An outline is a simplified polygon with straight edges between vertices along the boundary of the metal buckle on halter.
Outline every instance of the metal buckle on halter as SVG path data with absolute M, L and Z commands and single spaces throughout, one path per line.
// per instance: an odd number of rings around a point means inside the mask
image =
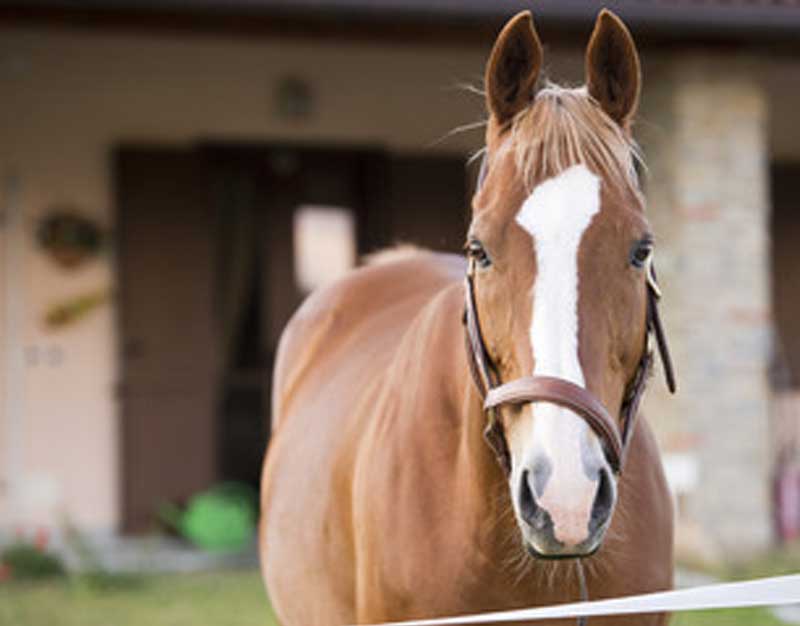
M 661 291 L 657 281 L 652 254 L 647 259 L 645 266 L 649 303 L 648 338 L 653 333 L 664 370 L 665 379 L 668 389 L 673 394 L 676 390 L 676 382 L 674 369 L 658 309 L 658 303 L 661 297 Z
M 511 464 L 510 453 L 505 439 L 503 426 L 499 418 L 496 407 L 486 410 L 487 418 L 487 422 L 483 432 L 484 439 L 494 454 L 498 463 L 507 476 L 511 473 Z
M 470 256 L 467 260 L 467 276 L 472 279 L 475 275 L 475 268 L 476 262 L 474 258 Z
M 645 270 L 647 285 L 652 291 L 656 298 L 660 300 L 662 296 L 662 293 L 656 279 L 653 260 L 653 254 L 651 253 L 648 257 L 645 263 Z

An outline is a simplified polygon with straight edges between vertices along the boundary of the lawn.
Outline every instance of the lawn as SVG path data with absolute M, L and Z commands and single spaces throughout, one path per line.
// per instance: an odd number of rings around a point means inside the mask
M 164 575 L 122 580 L 99 587 L 80 579 L 61 582 L 35 583 L 0 583 L 0 626 L 277 626 L 269 607 L 258 571 L 238 572 Z M 764 609 L 739 610 L 686 613 L 674 617 L 671 626 L 779 626 L 783 624 Z
M 79 579 L 61 582 L 0 584 L 0 626 L 273 626 L 277 625 L 268 604 L 259 573 L 255 571 L 237 572 L 161 575 L 122 580 L 101 586 Z
M 753 609 L 720 610 L 714 611 L 699 611 L 674 615 L 669 626 L 784 626 L 785 622 L 778 619 L 765 609 L 751 608 Z

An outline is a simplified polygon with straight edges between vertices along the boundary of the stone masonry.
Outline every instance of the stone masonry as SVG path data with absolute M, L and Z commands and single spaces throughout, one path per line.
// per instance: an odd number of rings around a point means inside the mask
M 696 531 L 693 544 L 702 546 L 703 557 L 717 560 L 742 558 L 768 546 L 770 535 L 769 468 L 768 444 L 770 387 L 767 379 L 772 327 L 770 306 L 767 99 L 758 81 L 755 63 L 698 54 L 675 57 L 646 68 L 647 85 L 638 133 L 650 166 L 646 181 L 649 215 L 656 231 L 656 262 L 665 296 L 662 309 L 678 373 L 678 396 L 669 397 L 658 377 L 652 380 L 645 409 L 666 451 L 681 449 L 696 465 L 697 485 L 681 502 L 682 514 Z

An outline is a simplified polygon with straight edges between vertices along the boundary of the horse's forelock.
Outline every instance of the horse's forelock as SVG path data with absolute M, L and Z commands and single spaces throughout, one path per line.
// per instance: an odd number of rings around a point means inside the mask
M 531 106 L 519 113 L 512 123 L 510 132 L 517 168 L 529 190 L 542 181 L 555 176 L 575 165 L 582 164 L 613 185 L 640 195 L 636 164 L 644 164 L 637 143 L 595 103 L 585 88 L 567 88 L 549 84 L 538 92 Z

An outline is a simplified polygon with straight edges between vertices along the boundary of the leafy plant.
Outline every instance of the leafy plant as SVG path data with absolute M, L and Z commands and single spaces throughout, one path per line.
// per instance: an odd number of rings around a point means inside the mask
M 20 542 L 16 542 L 4 548 L 0 554 L 0 562 L 7 577 L 16 580 L 38 580 L 47 578 L 62 577 L 67 573 L 59 557 L 38 546 Z

